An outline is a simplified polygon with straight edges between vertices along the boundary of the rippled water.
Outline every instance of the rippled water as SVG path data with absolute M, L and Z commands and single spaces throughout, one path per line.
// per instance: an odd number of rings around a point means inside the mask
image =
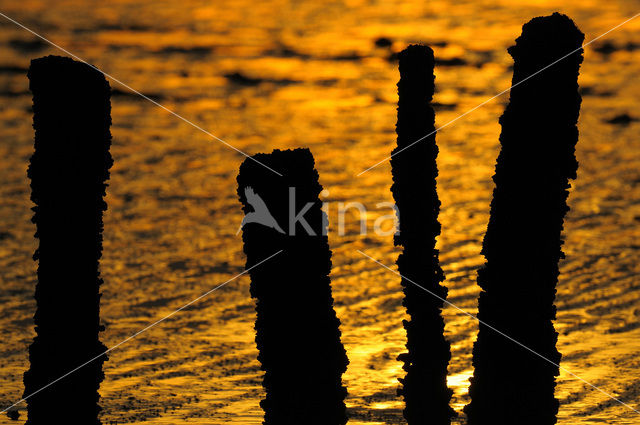
M 391 200 L 388 162 L 357 178 L 358 173 L 387 156 L 395 145 L 396 64 L 391 55 L 412 42 L 429 43 L 441 61 L 436 70 L 437 122 L 440 126 L 509 86 L 512 62 L 506 51 L 528 19 L 555 11 L 554 2 L 388 1 L 150 1 L 117 0 L 106 2 L 0 0 L 0 10 L 244 151 L 254 153 L 301 146 L 312 148 L 330 209 L 334 297 L 350 362 L 345 378 L 349 391 L 348 405 L 353 424 L 402 423 L 402 403 L 395 394 L 402 371 L 396 357 L 404 348 L 400 279 L 355 252 L 358 248 L 391 266 L 397 255 L 391 237 L 359 236 L 355 210 L 346 223 L 347 234 L 339 237 L 335 220 L 338 202 L 359 201 L 369 207 L 368 223 L 389 212 L 375 204 Z M 106 329 L 101 339 L 108 347 L 243 270 L 241 239 L 235 234 L 242 217 L 234 180 L 243 157 L 113 82 L 113 169 L 108 191 L 104 246 L 102 316 Z M 638 406 L 640 354 L 640 123 L 616 124 L 607 121 L 623 114 L 639 119 L 640 17 L 586 48 L 580 81 L 583 97 L 578 148 L 579 176 L 572 188 L 557 303 L 562 366 L 634 406 Z M 247 277 L 241 277 L 197 304 L 110 353 L 101 390 L 104 423 L 261 423 L 261 376 L 253 337 L 254 304 L 249 295 Z M 25 72 L 31 58 L 59 52 L 0 17 L 0 397 L 4 409 L 22 396 L 22 374 L 28 366 L 26 349 L 33 336 L 34 243 L 26 168 L 32 150 L 31 101 Z M 478 254 L 487 221 L 499 132 L 498 120 L 508 95 L 493 101 L 438 133 L 442 235 L 438 241 L 451 302 L 474 313 L 478 291 L 474 273 L 484 259 Z M 558 381 L 559 424 L 638 423 L 638 415 L 563 372 Z M 453 354 L 449 380 L 457 411 L 466 403 L 472 344 L 478 327 L 471 318 L 449 307 L 444 312 Z M 589 40 L 640 11 L 640 1 L 571 1 L 559 10 L 572 16 Z M 390 39 L 391 46 L 375 47 L 380 36 Z M 73 414 L 73 399 L 59 414 Z

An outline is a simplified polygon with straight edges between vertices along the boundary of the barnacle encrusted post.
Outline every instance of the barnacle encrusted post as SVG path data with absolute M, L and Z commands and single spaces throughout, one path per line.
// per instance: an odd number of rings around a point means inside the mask
M 559 404 L 554 394 L 561 356 L 556 348 L 557 336 L 553 323 L 557 313 L 554 303 L 559 272 L 558 263 L 563 256 L 561 235 L 564 217 L 569 209 L 567 203 L 569 179 L 576 179 L 577 165 L 574 149 L 578 139 L 577 123 L 581 101 L 577 82 L 580 65 L 583 59 L 581 46 L 584 36 L 567 16 L 555 13 L 550 16 L 535 18 L 523 26 L 522 34 L 508 51 L 514 59 L 513 84 L 517 84 L 565 55 L 569 55 L 511 90 L 510 102 L 500 120 L 502 126 L 501 147 L 493 179 L 495 183 L 489 223 L 482 250 L 487 262 L 478 274 L 478 283 L 482 290 L 479 299 L 479 334 L 473 350 L 474 375 L 470 387 L 471 402 L 465 409 L 470 425 L 502 424 L 547 425 L 555 423 Z
M 111 142 L 110 87 L 103 74 L 87 65 L 67 58 L 50 56 L 32 61 L 28 74 L 33 98 L 35 148 L 28 170 L 32 190 L 31 199 L 35 203 L 33 220 L 39 245 L 33 257 L 38 263 L 36 293 L 37 310 L 34 317 L 36 336 L 29 349 L 30 368 L 24 375 L 25 397 L 30 396 L 27 401 L 28 425 L 45 425 L 56 423 L 100 424 L 99 387 L 104 377 L 102 366 L 106 357 L 102 356 L 42 390 L 47 385 L 105 351 L 105 346 L 99 341 L 99 333 L 102 329 L 99 316 L 101 280 L 98 267 L 102 251 L 103 212 L 107 208 L 104 198 L 112 160 L 109 150 Z
M 346 390 L 342 383 L 342 375 L 346 370 L 348 360 L 340 338 L 339 322 L 334 311 L 330 282 L 331 254 L 326 233 L 327 219 L 321 208 L 319 195 L 322 190 L 311 152 L 307 148 L 283 151 L 276 150 L 269 154 L 258 154 L 245 160 L 241 166 L 237 180 L 239 197 L 246 215 L 243 221 L 243 238 L 247 270 L 276 253 L 280 253 L 249 271 L 251 279 L 251 294 L 256 300 L 256 341 L 264 376 L 263 381 L 267 396 L 260 404 L 265 413 L 264 425 L 344 425 L 347 421 L 345 403 Z M 263 165 L 282 174 L 278 175 Z
M 441 228 L 438 218 L 440 203 L 436 189 L 437 166 L 436 159 L 438 152 L 435 137 L 435 114 L 431 104 L 434 91 L 434 52 L 427 46 L 411 45 L 399 54 L 400 79 L 398 83 L 397 144 L 391 159 L 393 182 L 391 190 L 399 212 L 399 231 L 395 237 L 395 244 L 404 248 L 397 261 L 399 272 L 403 277 L 401 282 L 405 296 L 403 303 L 411 320 L 404 321 L 407 337 L 407 352 L 398 356 L 404 363 L 405 377 L 400 380 L 402 386 L 399 390 L 405 401 L 404 416 L 409 425 L 448 425 L 456 414 L 449 404 L 453 392 L 447 387 L 447 371 L 450 358 L 450 345 L 444 335 L 444 324 L 441 312 L 448 291 L 441 284 L 445 277 L 439 265 L 438 250 L 434 247 Z

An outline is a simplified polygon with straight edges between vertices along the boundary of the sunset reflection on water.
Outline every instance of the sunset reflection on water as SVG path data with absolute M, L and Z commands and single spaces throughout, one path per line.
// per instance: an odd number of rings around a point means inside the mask
M 510 86 L 512 61 L 506 51 L 529 19 L 557 10 L 556 2 L 348 1 L 337 2 L 285 1 L 118 1 L 106 2 L 0 0 L 0 10 L 245 152 L 254 153 L 303 146 L 311 148 L 331 209 L 339 202 L 359 201 L 369 208 L 368 223 L 389 211 L 374 206 L 392 201 L 388 161 L 357 178 L 357 174 L 388 156 L 395 145 L 397 63 L 392 56 L 411 42 L 430 43 L 440 63 L 436 68 L 436 125 L 446 123 Z M 235 180 L 242 156 L 113 82 L 113 167 L 108 191 L 103 262 L 102 341 L 109 347 L 244 269 L 241 238 L 235 234 L 242 217 Z M 580 79 L 583 96 L 577 156 L 581 166 L 570 196 L 557 304 L 562 366 L 636 407 L 640 388 L 637 372 L 640 363 L 640 150 L 638 121 L 613 125 L 606 121 L 624 114 L 639 120 L 640 17 L 586 48 Z M 245 276 L 109 354 L 102 388 L 103 423 L 261 423 L 261 375 L 254 340 L 254 306 Z M 0 402 L 7 407 L 22 396 L 22 375 L 28 366 L 26 349 L 33 338 L 34 243 L 26 166 L 34 144 L 26 69 L 31 58 L 60 53 L 0 17 L 0 224 L 0 360 Z M 350 363 L 345 379 L 352 424 L 403 424 L 397 379 L 404 374 L 396 358 L 404 349 L 402 294 L 398 277 L 355 252 L 359 249 L 391 267 L 398 256 L 391 236 L 359 235 L 358 216 L 348 215 L 345 235 L 339 236 L 330 213 L 333 292 Z M 499 133 L 498 119 L 508 99 L 507 93 L 438 133 L 442 235 L 438 241 L 450 302 L 474 314 L 478 292 L 474 274 L 483 261 L 479 251 L 487 222 Z M 637 423 L 636 414 L 563 372 L 558 380 L 559 424 Z M 452 351 L 448 380 L 457 412 L 468 402 L 467 390 L 477 323 L 449 306 L 443 310 Z M 571 1 L 559 8 L 575 20 L 588 41 L 640 11 L 640 1 Z M 2 415 L 0 423 L 14 423 Z

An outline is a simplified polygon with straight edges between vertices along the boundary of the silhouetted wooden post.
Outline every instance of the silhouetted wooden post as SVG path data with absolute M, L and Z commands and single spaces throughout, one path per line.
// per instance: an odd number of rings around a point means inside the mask
M 398 357 L 404 362 L 405 378 L 400 380 L 402 387 L 399 392 L 405 399 L 404 415 L 409 425 L 439 424 L 450 424 L 452 417 L 457 416 L 449 404 L 452 394 L 446 383 L 448 363 L 451 357 L 449 343 L 444 336 L 444 324 L 441 312 L 444 302 L 423 289 L 427 290 L 445 299 L 448 291 L 440 284 L 445 278 L 439 265 L 438 252 L 435 246 L 441 228 L 438 219 L 440 203 L 436 190 L 436 179 L 438 172 L 436 162 L 438 150 L 435 139 L 435 115 L 431 102 L 434 92 L 434 52 L 427 46 L 411 45 L 399 54 L 400 79 L 398 83 L 398 96 L 397 146 L 391 159 L 393 178 L 392 193 L 399 211 L 399 231 L 395 238 L 395 244 L 404 248 L 397 261 L 400 274 L 411 280 L 401 279 L 405 297 L 403 303 L 411 320 L 403 322 L 407 335 L 407 352 Z M 404 151 L 407 146 L 428 135 L 429 136 Z M 412 281 L 425 289 L 417 287 Z
M 491 214 L 482 252 L 486 258 L 486 264 L 478 273 L 478 283 L 482 289 L 479 300 L 479 319 L 528 347 L 558 365 L 562 357 L 556 348 L 557 335 L 552 322 L 556 316 L 554 302 L 559 271 L 558 262 L 563 257 L 561 233 L 566 212 L 569 180 L 576 178 L 577 162 L 574 153 L 578 137 L 577 122 L 581 100 L 577 82 L 579 68 L 583 59 L 581 49 L 511 90 L 510 102 L 500 120 L 502 126 L 501 151 L 497 161 Z M 474 375 L 470 387 L 471 402 L 465 409 L 470 425 L 501 424 L 545 425 L 555 423 L 559 402 L 554 398 L 555 378 L 559 373 L 558 368 L 482 324 L 473 352 Z M 555 13 L 551 16 L 535 18 L 523 26 L 522 34 L 508 51 L 514 58 L 513 84 L 518 82 L 580 47 L 584 36 L 568 17 Z
M 50 56 L 32 61 L 28 74 L 33 98 L 35 149 L 28 171 L 32 190 L 31 200 L 35 203 L 33 220 L 39 244 L 33 258 L 38 261 L 36 294 L 37 308 L 34 318 L 37 334 L 29 350 L 30 368 L 24 375 L 26 397 L 104 351 L 105 347 L 99 340 L 100 279 L 98 265 L 102 250 L 103 211 L 107 208 L 103 199 L 112 161 L 109 151 L 111 140 L 110 129 L 110 88 L 103 75 L 85 64 L 61 57 Z M 99 385 L 103 379 L 102 364 L 106 357 L 101 357 L 31 397 L 27 401 L 29 425 L 60 423 L 99 424 Z
M 333 301 L 330 284 L 331 253 L 325 231 L 327 224 L 318 196 L 322 189 L 311 152 L 306 148 L 286 151 L 275 150 L 270 154 L 257 154 L 253 158 L 281 173 L 281 177 L 250 159 L 244 160 L 237 179 L 239 196 L 246 214 L 243 229 L 244 250 L 248 269 L 282 249 L 278 255 L 251 270 L 251 294 L 256 300 L 256 341 L 264 375 L 263 384 L 267 397 L 260 403 L 265 412 L 264 425 L 341 425 L 347 422 L 344 400 L 346 393 L 342 380 L 348 361 L 340 339 L 339 322 L 332 306 Z

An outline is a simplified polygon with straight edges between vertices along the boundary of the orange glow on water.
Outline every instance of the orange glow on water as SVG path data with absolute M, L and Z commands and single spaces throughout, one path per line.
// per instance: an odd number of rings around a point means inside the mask
M 1 10 L 249 154 L 300 146 L 310 146 L 330 203 L 360 201 L 378 215 L 375 204 L 392 201 L 390 168 L 387 162 L 357 178 L 357 174 L 388 156 L 395 145 L 397 68 L 390 56 L 412 42 L 431 43 L 439 59 L 460 60 L 436 68 L 437 125 L 444 124 L 511 85 L 511 60 L 506 51 L 530 18 L 556 11 L 554 2 L 353 1 L 327 4 L 308 1 L 123 1 L 98 4 L 77 1 L 4 0 Z M 102 317 L 107 329 L 101 337 L 106 346 L 112 345 L 239 272 L 244 267 L 241 238 L 235 234 L 242 217 L 234 180 L 243 157 L 113 83 L 113 166 L 107 196 L 104 243 Z M 566 368 L 635 406 L 638 400 L 637 359 L 640 352 L 640 294 L 636 278 L 640 275 L 640 151 L 638 121 L 622 127 L 605 121 L 622 113 L 638 117 L 640 18 L 605 37 L 619 49 L 607 55 L 596 51 L 605 39 L 587 48 L 579 82 L 584 90 L 577 156 L 581 166 L 571 194 L 557 304 L 559 345 Z M 261 423 L 261 376 L 253 335 L 254 307 L 246 276 L 110 354 L 102 387 L 103 423 Z M 26 349 L 33 336 L 34 243 L 26 165 L 32 151 L 31 100 L 25 76 L 11 69 L 26 69 L 31 58 L 59 52 L 48 46 L 26 48 L 14 40 L 33 41 L 32 35 L 2 20 L 0 43 L 0 177 L 0 235 L 0 327 L 4 341 L 0 350 L 0 402 L 7 406 L 22 397 L 22 375 L 28 365 Z M 391 237 L 358 236 L 358 217 L 347 219 L 345 237 L 331 232 L 333 293 L 350 364 L 345 377 L 352 424 L 403 424 L 397 379 L 404 374 L 396 356 L 404 351 L 402 294 L 399 279 L 355 252 L 359 248 L 389 266 L 398 258 Z M 487 222 L 500 127 L 497 121 L 508 99 L 506 94 L 438 133 L 442 235 L 437 242 L 451 302 L 474 314 L 476 310 L 475 270 L 484 262 L 479 252 Z M 563 372 L 558 379 L 559 424 L 635 423 L 636 415 Z M 453 308 L 445 308 L 446 333 L 452 345 L 449 383 L 457 412 L 468 402 L 467 389 L 477 323 Z M 565 1 L 561 11 L 573 18 L 589 40 L 638 12 L 625 2 Z M 375 39 L 389 37 L 392 47 L 375 47 Z M 250 84 L 229 77 L 236 72 L 255 82 Z

